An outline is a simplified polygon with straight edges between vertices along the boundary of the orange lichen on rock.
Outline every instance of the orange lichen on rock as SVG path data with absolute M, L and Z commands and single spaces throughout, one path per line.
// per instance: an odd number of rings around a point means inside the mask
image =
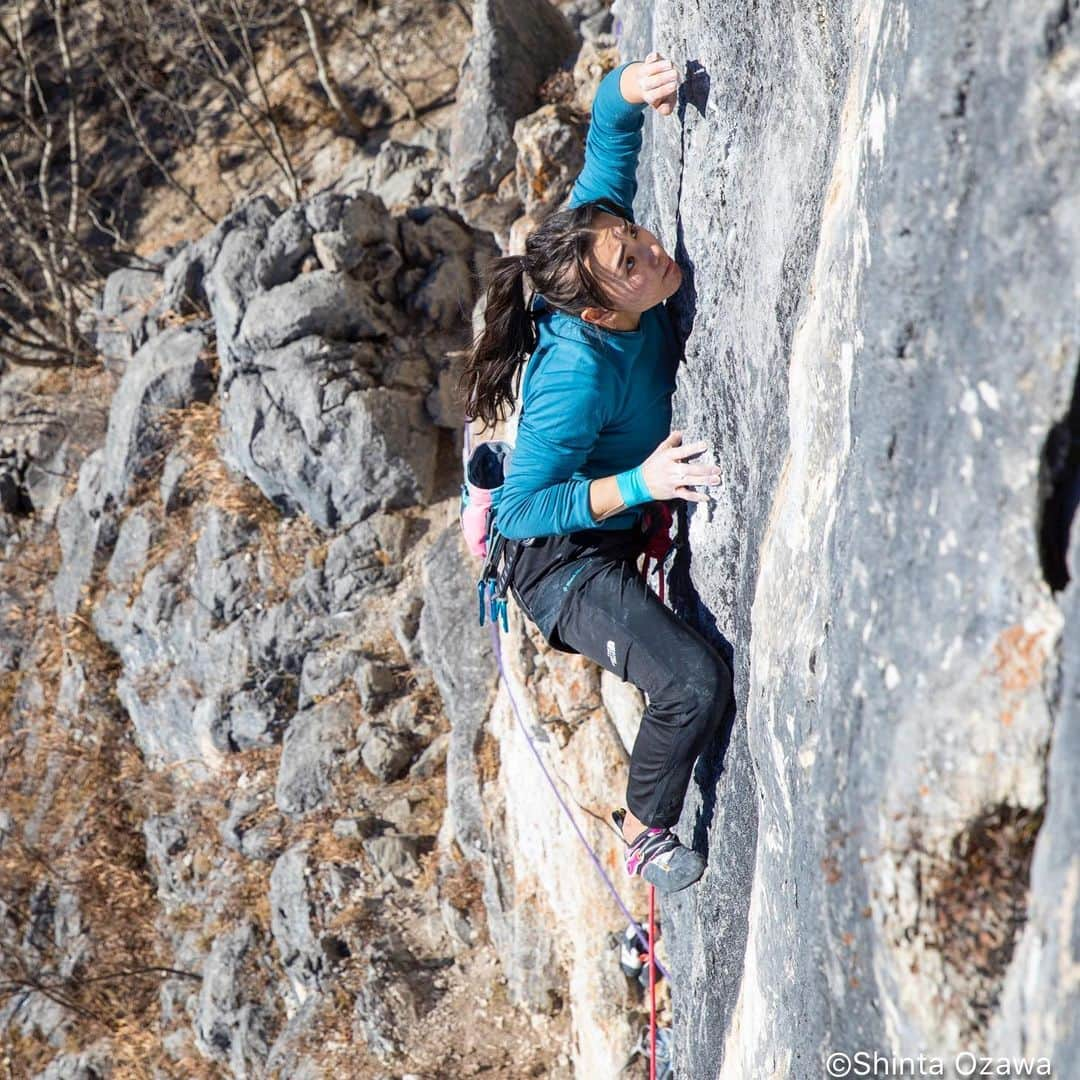
M 1003 690 L 1011 692 L 1023 691 L 1037 684 L 1040 679 L 1046 658 L 1046 650 L 1040 639 L 1044 637 L 1045 631 L 1026 632 L 1020 624 L 1007 629 L 1000 634 L 994 646 L 995 661 L 993 671 L 1000 678 Z

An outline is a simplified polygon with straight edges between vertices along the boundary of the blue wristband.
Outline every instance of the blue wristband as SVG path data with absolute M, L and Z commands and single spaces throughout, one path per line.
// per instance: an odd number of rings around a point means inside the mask
M 643 467 L 639 466 L 631 470 L 616 475 L 617 485 L 624 504 L 628 507 L 633 507 L 653 501 L 653 497 L 647 487 L 643 478 Z

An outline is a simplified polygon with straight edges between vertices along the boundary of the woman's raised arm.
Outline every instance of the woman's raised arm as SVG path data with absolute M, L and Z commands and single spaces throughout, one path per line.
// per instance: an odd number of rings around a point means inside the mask
M 567 206 L 572 207 L 600 198 L 610 199 L 631 213 L 637 188 L 636 171 L 642 140 L 645 108 L 650 105 L 663 115 L 668 115 L 674 110 L 679 76 L 671 62 L 652 52 L 646 61 L 629 62 L 615 68 L 602 79 L 594 97 L 592 115 L 586 142 L 585 164 L 573 188 Z

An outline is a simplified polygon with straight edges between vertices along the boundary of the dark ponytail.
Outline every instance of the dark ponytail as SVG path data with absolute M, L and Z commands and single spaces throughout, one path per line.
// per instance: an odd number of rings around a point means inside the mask
M 603 212 L 629 218 L 627 211 L 608 200 L 599 200 L 548 214 L 526 238 L 524 256 L 505 256 L 494 259 L 485 276 L 484 326 L 469 348 L 457 389 L 468 416 L 480 419 L 488 429 L 504 418 L 503 409 L 514 405 L 521 369 L 535 347 L 537 338 L 535 322 L 538 313 L 530 310 L 525 296 L 528 283 L 550 306 L 579 317 L 587 307 L 612 309 L 612 304 L 585 263 L 598 231 L 595 219 Z

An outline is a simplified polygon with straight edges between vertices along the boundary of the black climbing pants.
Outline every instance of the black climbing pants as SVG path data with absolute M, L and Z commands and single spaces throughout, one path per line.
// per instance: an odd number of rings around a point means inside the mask
M 695 759 L 718 733 L 731 696 L 732 678 L 726 662 L 704 637 L 664 606 L 635 568 L 642 535 L 635 530 L 586 530 L 567 535 L 541 538 L 520 549 L 511 587 L 520 606 L 555 648 L 584 655 L 645 692 L 648 702 L 631 755 L 627 802 L 630 811 L 648 826 L 667 827 L 678 822 Z

